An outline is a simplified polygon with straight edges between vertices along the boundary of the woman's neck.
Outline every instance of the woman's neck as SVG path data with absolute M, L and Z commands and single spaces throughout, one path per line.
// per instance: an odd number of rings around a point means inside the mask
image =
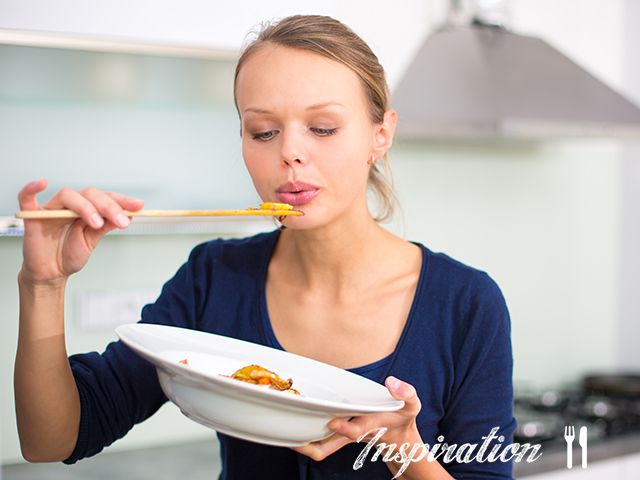
M 359 289 L 374 284 L 383 267 L 381 263 L 382 258 L 389 258 L 384 253 L 385 249 L 390 248 L 399 239 L 381 227 L 368 215 L 358 215 L 357 219 L 346 219 L 314 230 L 283 230 L 275 252 L 281 260 L 286 258 L 285 267 L 296 282 L 303 282 L 310 289 L 335 289 L 335 294 L 339 295 L 355 287 Z

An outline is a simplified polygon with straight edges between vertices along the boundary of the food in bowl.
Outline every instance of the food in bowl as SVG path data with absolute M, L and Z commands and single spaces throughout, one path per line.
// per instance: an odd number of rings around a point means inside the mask
M 267 387 L 272 389 L 303 396 L 296 389 L 292 388 L 293 379 L 284 379 L 275 373 L 263 367 L 256 365 L 251 365 L 240 368 L 230 376 L 221 374 L 221 376 L 238 380 L 248 383 Z M 186 358 L 179 361 L 179 363 L 190 366 Z
M 235 379 L 254 384 L 267 386 L 272 389 L 279 390 L 287 393 L 300 394 L 297 390 L 292 388 L 293 379 L 283 379 L 275 373 L 257 365 L 249 365 L 238 370 L 229 377 Z

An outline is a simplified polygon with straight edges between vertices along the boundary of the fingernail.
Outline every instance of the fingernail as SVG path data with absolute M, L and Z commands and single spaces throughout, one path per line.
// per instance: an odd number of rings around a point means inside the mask
M 130 221 L 128 217 L 125 214 L 121 213 L 115 218 L 115 222 L 118 227 L 123 228 L 127 227 L 129 225 Z
M 397 378 L 393 377 L 388 377 L 388 383 L 391 388 L 395 390 L 399 388 L 401 384 L 399 380 Z
M 103 226 L 104 222 L 103 218 L 97 213 L 95 213 L 91 215 L 90 220 L 91 224 L 96 228 L 100 228 Z

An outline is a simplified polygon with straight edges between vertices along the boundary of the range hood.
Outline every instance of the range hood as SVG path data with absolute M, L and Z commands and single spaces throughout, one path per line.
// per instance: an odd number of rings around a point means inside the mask
M 399 115 L 398 135 L 403 137 L 426 138 L 468 138 L 487 137 L 532 139 L 554 137 L 640 137 L 640 109 L 540 39 L 513 34 L 499 26 L 484 24 L 476 21 L 464 27 L 447 27 L 436 32 L 428 39 L 392 95 L 392 106 Z

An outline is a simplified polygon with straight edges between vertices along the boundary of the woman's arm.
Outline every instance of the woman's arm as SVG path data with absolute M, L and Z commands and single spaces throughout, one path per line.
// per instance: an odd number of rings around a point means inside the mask
M 76 192 L 67 188 L 58 193 L 41 208 L 34 196 L 46 188 L 46 180 L 27 184 L 18 196 L 21 210 L 28 210 L 68 208 L 81 215 L 81 219 L 63 220 L 26 220 L 23 242 L 23 265 L 18 277 L 20 296 L 20 324 L 14 378 L 17 424 L 23 456 L 29 461 L 46 462 L 63 460 L 71 454 L 75 446 L 80 418 L 80 404 L 78 392 L 67 358 L 64 330 L 64 293 L 68 277 L 82 268 L 100 239 L 110 230 L 127 227 L 129 220 L 123 213 L 123 208 L 134 210 L 142 208 L 142 202 L 92 189 Z
M 21 272 L 18 279 L 20 291 L 20 325 L 14 377 L 17 424 L 24 458 L 32 462 L 46 462 L 61 461 L 70 455 L 75 446 L 80 416 L 80 406 L 77 388 L 68 362 L 64 334 L 64 281 L 60 281 L 58 285 L 43 287 L 26 280 Z

